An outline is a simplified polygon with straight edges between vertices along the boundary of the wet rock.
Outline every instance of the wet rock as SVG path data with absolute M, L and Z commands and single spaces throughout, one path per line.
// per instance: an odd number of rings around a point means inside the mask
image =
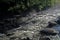
M 6 36 L 10 36 L 14 34 L 14 33 L 9 34 L 7 33 L 6 32 Z
M 23 39 L 21 40 L 30 40 L 30 38 L 28 37 Z
M 1 34 L 0 32 L 0 37 L 5 36 L 7 36 L 5 34 Z
M 24 38 L 16 37 L 11 37 L 10 40 L 32 40 L 28 37 Z
M 50 40 L 50 38 L 41 38 L 38 40 Z
M 60 24 L 60 19 L 59 19 L 55 22 L 58 24 Z
M 16 37 L 11 37 L 10 40 L 20 40 L 20 38 Z
M 50 28 L 58 24 L 54 21 L 50 21 L 49 23 L 48 21 L 48 26 L 46 27 Z
M 47 28 L 42 30 L 39 32 L 43 35 L 50 35 L 54 36 L 58 34 L 59 32 L 51 28 Z
M 9 40 L 9 39 L 5 34 L 1 34 L 0 32 L 0 40 Z
M 60 24 L 60 17 L 59 15 L 56 19 L 56 23 L 59 24 Z

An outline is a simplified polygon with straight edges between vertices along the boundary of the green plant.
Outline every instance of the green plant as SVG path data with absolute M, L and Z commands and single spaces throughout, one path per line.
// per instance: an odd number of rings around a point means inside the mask
M 46 8 L 50 7 L 51 5 L 54 4 L 54 1 L 53 0 L 2 0 L 2 1 L 0 1 L 0 4 L 1 2 L 4 2 L 8 4 L 7 7 L 5 7 L 7 9 L 7 11 L 11 11 L 14 12 L 20 10 L 20 12 L 23 12 L 29 8 L 33 8 L 35 6 L 35 8 L 38 8 L 39 10 L 44 10 Z M 9 8 L 7 9 L 7 7 Z M 13 4 L 13 5 L 12 4 Z M 9 6 L 9 7 L 8 7 Z

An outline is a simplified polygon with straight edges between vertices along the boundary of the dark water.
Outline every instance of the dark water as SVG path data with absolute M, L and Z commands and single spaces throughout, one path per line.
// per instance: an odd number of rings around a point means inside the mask
M 60 34 L 60 25 L 57 25 L 53 27 L 55 30 L 59 31 Z

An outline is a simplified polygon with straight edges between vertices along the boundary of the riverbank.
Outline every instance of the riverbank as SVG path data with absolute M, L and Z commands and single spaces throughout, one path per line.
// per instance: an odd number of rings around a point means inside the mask
M 21 27 L 16 28 L 8 31 L 8 30 L 6 34 L 2 34 L 0 35 L 0 40 L 40 40 L 41 37 L 41 34 L 39 34 L 41 30 L 44 29 L 45 30 L 45 28 L 47 28 L 48 25 L 49 25 L 49 22 L 51 22 L 55 24 L 56 22 L 53 21 L 57 21 L 58 18 L 56 18 L 60 16 L 60 4 L 56 5 L 53 7 L 48 9 L 48 10 L 44 10 L 44 11 L 39 12 L 38 13 L 33 10 L 33 11 L 29 13 L 29 15 L 26 16 L 26 17 L 23 17 L 18 20 L 19 23 L 22 23 L 20 26 Z M 54 39 L 54 40 L 60 40 L 58 34 L 54 36 L 51 35 L 51 36 L 44 36 L 49 38 L 44 38 L 43 40 L 46 39 L 46 40 L 53 40 Z M 54 29 L 53 31 L 55 31 Z M 49 32 L 47 31 L 49 33 Z M 57 24 L 56 24 L 57 25 Z M 55 26 L 55 25 L 54 25 Z M 53 26 L 52 26 L 53 27 Z M 49 29 L 50 29 L 50 28 Z M 54 32 L 55 33 L 55 32 Z M 51 38 L 52 37 L 52 38 Z M 42 39 L 41 39 L 42 40 Z

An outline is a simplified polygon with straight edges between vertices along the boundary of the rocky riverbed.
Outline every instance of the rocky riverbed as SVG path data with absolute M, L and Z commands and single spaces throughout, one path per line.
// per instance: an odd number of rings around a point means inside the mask
M 47 10 L 46 10 L 39 12 L 38 13 L 33 10 L 33 11 L 29 13 L 26 17 L 23 17 L 18 19 L 18 23 L 20 23 L 19 27 L 14 29 L 12 29 L 8 31 L 4 34 L 0 34 L 0 40 L 60 40 L 59 37 L 60 33 L 59 35 L 60 31 L 60 30 L 56 28 L 58 24 L 59 25 L 60 25 L 60 5 L 56 6 L 55 6 L 51 8 L 50 8 Z M 60 29 L 60 26 L 57 27 L 59 27 Z

